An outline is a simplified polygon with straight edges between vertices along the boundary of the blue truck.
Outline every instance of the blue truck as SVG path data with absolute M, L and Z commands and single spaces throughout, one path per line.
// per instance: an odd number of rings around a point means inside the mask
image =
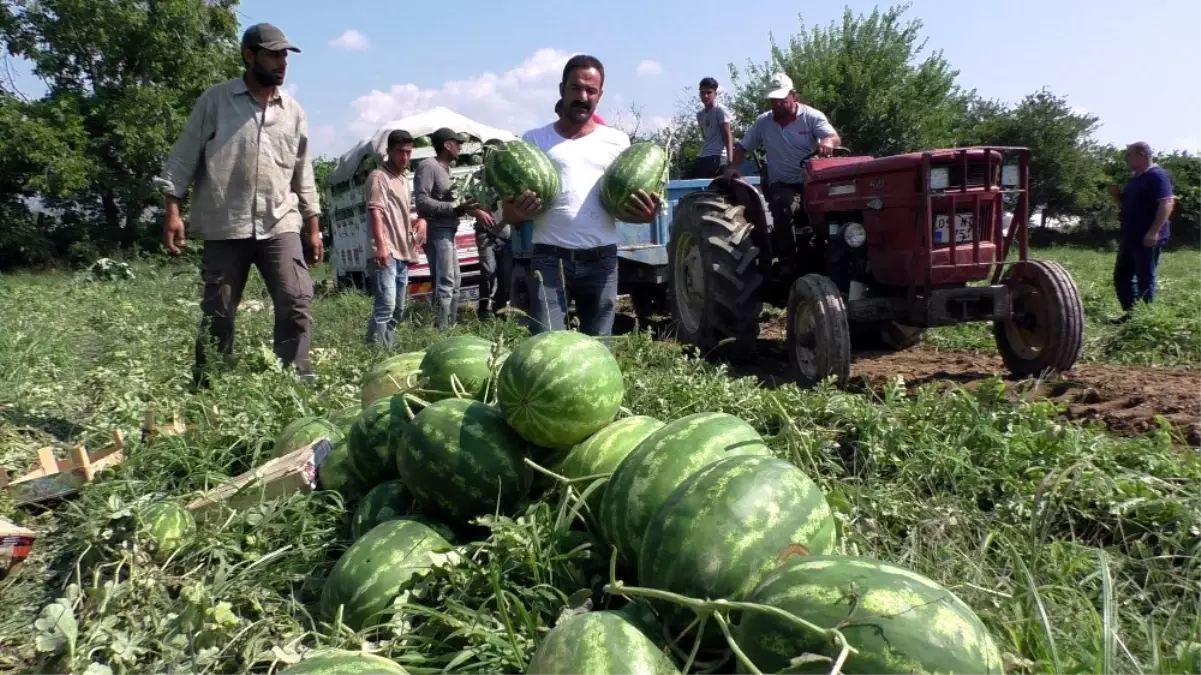
M 692 192 L 705 189 L 713 179 L 679 179 L 667 181 L 666 198 L 654 223 L 648 224 L 635 224 L 618 221 L 619 251 L 618 295 L 628 295 L 639 318 L 666 311 L 666 297 L 669 271 L 667 250 L 674 207 L 681 197 Z M 529 301 L 525 283 L 529 273 L 529 261 L 533 246 L 533 223 L 527 222 L 512 228 L 513 267 L 510 282 L 510 302 L 517 309 L 528 311 Z M 758 165 L 749 159 L 741 166 L 743 179 L 748 183 L 757 187 L 759 182 Z

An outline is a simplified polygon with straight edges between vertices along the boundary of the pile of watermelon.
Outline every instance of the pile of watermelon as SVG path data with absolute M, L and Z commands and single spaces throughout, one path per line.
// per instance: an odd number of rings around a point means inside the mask
M 737 415 L 699 411 L 665 421 L 623 410 L 626 383 L 616 358 L 599 340 L 573 331 L 555 331 L 526 338 L 511 349 L 475 336 L 447 337 L 418 352 L 388 358 L 364 376 L 362 405 L 353 421 L 304 418 L 288 426 L 276 442 L 281 451 L 324 433 L 335 449 L 317 469 L 322 488 L 337 490 L 353 508 L 353 541 L 327 577 L 318 608 L 321 619 L 364 632 L 388 620 L 396 599 L 412 581 L 441 565 L 456 565 L 473 520 L 493 514 L 514 515 L 532 502 L 568 492 L 581 511 L 577 528 L 591 531 L 617 559 L 630 584 L 700 600 L 722 599 L 781 610 L 810 623 L 809 629 L 762 610 L 730 613 L 731 635 L 747 659 L 762 672 L 829 672 L 841 649 L 829 629 L 836 628 L 854 650 L 842 665 L 843 672 L 1004 672 L 999 648 L 975 613 L 952 592 L 921 575 L 889 562 L 843 554 L 831 509 L 821 489 L 801 468 L 775 455 L 757 430 Z M 613 610 L 570 612 L 540 638 L 526 670 L 530 673 L 678 673 L 685 660 L 667 642 L 696 623 L 694 611 L 663 599 L 624 601 L 615 595 Z M 285 672 L 390 672 L 368 654 L 328 651 L 289 667 Z M 720 625 L 710 619 L 698 637 L 707 644 L 727 644 Z M 571 482 L 539 487 L 535 464 Z M 753 673 L 739 658 L 727 663 L 728 669 Z M 692 638 L 682 640 L 685 657 Z

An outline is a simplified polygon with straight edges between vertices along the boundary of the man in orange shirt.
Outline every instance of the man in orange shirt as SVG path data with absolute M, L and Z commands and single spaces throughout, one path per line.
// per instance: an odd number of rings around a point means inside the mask
M 371 262 L 374 292 L 374 308 L 368 324 L 366 340 L 368 344 L 380 344 L 387 349 L 393 349 L 395 327 L 403 317 L 407 292 L 409 264 L 417 260 L 415 249 L 424 239 L 425 223 L 422 219 L 412 220 L 407 173 L 413 147 L 413 138 L 405 130 L 393 130 L 387 137 L 384 163 L 371 173 L 367 181 L 366 206 L 370 218 L 372 250 Z

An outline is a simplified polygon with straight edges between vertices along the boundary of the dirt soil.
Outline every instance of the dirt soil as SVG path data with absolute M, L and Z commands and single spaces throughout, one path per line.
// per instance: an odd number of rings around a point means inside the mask
M 858 352 L 852 365 L 852 386 L 876 388 L 900 374 L 909 388 L 939 383 L 970 388 L 998 374 L 1010 382 L 1014 395 L 1028 399 L 1032 396 L 1044 397 L 1066 406 L 1065 417 L 1072 420 L 1095 420 L 1103 422 L 1111 432 L 1123 435 L 1143 433 L 1156 427 L 1156 415 L 1164 415 L 1178 433 L 1180 442 L 1201 448 L 1201 371 L 1110 365 L 1083 365 L 1052 379 L 1020 382 L 1009 376 L 998 355 L 939 350 L 921 345 L 901 352 Z M 755 360 L 732 370 L 739 374 L 758 376 L 766 386 L 775 386 L 792 380 L 781 326 L 774 322 L 761 325 L 761 337 Z

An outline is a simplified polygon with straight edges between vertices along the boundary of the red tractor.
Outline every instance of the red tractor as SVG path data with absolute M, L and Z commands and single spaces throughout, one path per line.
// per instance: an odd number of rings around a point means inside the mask
M 899 350 L 919 342 L 927 327 L 991 320 L 996 343 L 1007 369 L 1019 377 L 1072 369 L 1083 348 L 1083 311 L 1076 284 L 1059 263 L 1028 259 L 1029 149 L 1005 147 L 967 147 L 882 157 L 854 156 L 841 147 L 829 158 L 807 157 L 802 203 L 791 223 L 772 223 L 766 201 L 756 188 L 740 177 L 714 179 L 706 188 L 683 195 L 674 207 L 669 240 L 669 305 L 678 340 L 708 352 L 726 343 L 745 356 L 756 343 L 763 303 L 786 308 L 787 351 L 803 387 L 830 377 L 843 382 L 850 374 L 852 344 L 871 340 Z M 1011 225 L 1004 227 L 1004 211 L 1013 210 Z M 1007 259 L 1016 244 L 1017 259 Z

